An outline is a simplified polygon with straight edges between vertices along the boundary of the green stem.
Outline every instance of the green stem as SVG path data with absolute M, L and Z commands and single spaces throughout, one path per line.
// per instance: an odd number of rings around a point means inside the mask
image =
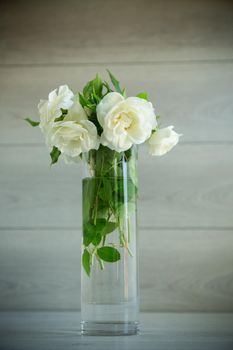
M 131 228 L 130 219 L 128 215 L 127 219 L 128 227 L 128 243 L 130 243 L 131 235 Z
M 102 260 L 101 260 L 97 254 L 96 253 L 96 258 L 98 261 L 100 265 L 101 270 L 105 269 L 104 268 L 104 264 Z
M 120 161 L 115 164 L 114 164 L 109 168 L 107 172 L 108 172 L 112 169 L 119 164 L 123 163 L 122 162 L 121 159 Z
M 106 245 L 105 244 L 106 239 L 106 235 L 103 236 L 102 246 Z M 107 219 L 107 222 L 109 222 L 111 216 L 111 212 L 109 211 Z
M 101 177 L 103 169 L 103 162 L 104 160 L 102 156 L 101 168 L 100 173 L 100 174 L 98 182 L 98 185 L 96 193 L 95 205 L 94 216 L 94 224 L 96 225 L 97 216 L 98 208 L 98 193 L 101 185 L 102 179 Z
M 133 257 L 133 254 L 130 248 L 129 247 L 128 243 L 129 243 L 126 238 L 122 228 L 121 225 L 121 220 L 119 216 L 118 219 L 118 223 L 120 235 L 120 243 L 128 252 L 131 257 Z

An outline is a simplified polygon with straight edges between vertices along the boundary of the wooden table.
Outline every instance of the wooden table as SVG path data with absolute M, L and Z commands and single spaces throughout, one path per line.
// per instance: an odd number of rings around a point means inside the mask
M 187 313 L 183 314 L 175 313 L 141 313 L 141 330 L 139 335 L 135 336 L 111 337 L 91 337 L 81 336 L 79 324 L 81 315 L 77 312 L 0 312 L 0 350 L 60 350 L 78 349 L 85 350 L 93 349 L 98 350 L 122 350 L 126 349 L 143 350 L 177 350 L 197 350 L 201 349 L 206 350 L 233 350 L 233 314 L 213 314 Z

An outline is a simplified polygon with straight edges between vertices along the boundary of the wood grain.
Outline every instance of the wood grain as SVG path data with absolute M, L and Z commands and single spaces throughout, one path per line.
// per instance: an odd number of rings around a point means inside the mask
M 174 124 L 179 132 L 183 133 L 183 141 L 190 142 L 233 142 L 232 132 L 233 126 L 233 101 L 232 97 L 233 85 L 233 64 L 182 64 L 173 64 L 168 66 L 129 66 L 125 67 L 117 66 L 109 66 L 127 88 L 128 95 L 134 95 L 140 91 L 144 90 L 148 91 L 156 109 L 156 113 L 162 116 L 161 121 L 163 126 Z M 74 91 L 81 90 L 87 80 L 93 78 L 98 71 L 106 77 L 106 73 L 102 67 L 95 65 L 87 68 L 78 67 L 20 68 L 0 69 L 0 86 L 1 90 L 0 103 L 1 107 L 0 114 L 1 123 L 0 136 L 0 145 L 27 143 L 43 143 L 43 139 L 39 130 L 32 130 L 22 119 L 29 116 L 37 120 L 37 105 L 40 98 L 46 98 L 49 91 L 66 82 Z
M 0 312 L 0 324 L 1 350 L 31 350 L 32 348 L 36 350 L 45 350 L 49 349 L 62 350 L 66 349 L 107 350 L 110 348 L 114 350 L 122 349 L 123 350 L 152 350 L 156 349 L 169 350 L 183 350 L 187 349 L 194 350 L 232 350 L 233 341 L 232 330 L 231 326 L 233 318 L 233 314 L 216 314 L 190 313 L 184 314 L 178 313 L 174 314 L 168 313 L 142 313 L 141 317 L 140 334 L 136 336 L 124 337 L 120 336 L 110 337 L 84 337 L 80 335 L 80 321 L 81 315 L 77 312 Z
M 85 64 L 93 62 L 169 61 L 173 60 L 218 59 L 233 59 L 233 25 L 232 21 L 233 9 L 232 1 L 226 0 L 200 0 L 196 1 L 176 0 L 143 0 L 122 0 L 116 1 L 92 0 L 87 2 L 71 0 L 63 1 L 35 1 L 19 1 L 1 2 L 1 15 L 0 48 L 2 52 L 0 60 L 1 64 L 45 64 L 81 62 Z
M 142 148 L 139 156 L 140 182 L 139 211 L 139 223 L 144 227 L 162 227 L 177 228 L 187 227 L 215 229 L 215 228 L 233 228 L 232 208 L 233 204 L 233 186 L 232 171 L 233 145 L 180 145 L 172 152 L 161 158 L 149 156 L 146 148 Z M 45 146 L 32 148 L 26 147 L 18 147 L 0 148 L 1 169 L 0 182 L 0 227 L 26 227 L 53 227 L 64 228 L 81 227 L 81 188 L 82 168 L 81 164 L 68 166 L 62 162 L 51 169 L 49 165 L 49 157 L 48 150 Z
M 140 282 L 141 310 L 156 311 L 233 311 L 233 277 L 232 268 L 233 260 L 232 251 L 233 237 L 232 232 L 224 230 L 208 231 L 178 230 L 140 229 Z M 0 306 L 2 310 L 78 310 L 80 306 L 80 258 L 81 234 L 80 230 L 55 230 L 11 230 L 0 231 L 0 238 L 1 242 L 0 251 L 1 280 L 0 287 Z

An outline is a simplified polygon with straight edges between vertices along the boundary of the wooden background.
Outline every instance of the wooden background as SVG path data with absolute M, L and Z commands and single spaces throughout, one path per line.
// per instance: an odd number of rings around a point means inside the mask
M 180 143 L 171 153 L 161 158 L 151 158 L 142 146 L 140 153 L 140 196 L 139 205 L 141 310 L 154 311 L 233 311 L 233 2 L 225 0 L 107 0 L 1 1 L 0 8 L 0 255 L 0 310 L 74 310 L 80 307 L 81 179 L 82 175 L 81 166 L 67 166 L 61 163 L 57 167 L 49 168 L 49 156 L 38 129 L 32 129 L 22 121 L 25 116 L 37 117 L 36 103 L 56 86 L 66 83 L 75 90 L 81 89 L 84 83 L 98 72 L 106 77 L 105 68 L 110 68 L 127 88 L 128 96 L 146 90 L 161 116 L 164 127 L 174 123 L 177 131 L 184 134 Z

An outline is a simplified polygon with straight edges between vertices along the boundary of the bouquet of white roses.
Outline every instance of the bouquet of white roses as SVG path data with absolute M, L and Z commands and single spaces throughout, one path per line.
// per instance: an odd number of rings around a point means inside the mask
M 150 154 L 161 156 L 173 148 L 178 142 L 180 135 L 173 130 L 173 126 L 160 129 L 158 123 L 158 117 L 155 113 L 152 103 L 148 101 L 147 93 L 140 93 L 133 97 L 127 97 L 125 89 L 121 88 L 118 80 L 109 72 L 113 88 L 97 74 L 95 78 L 88 82 L 81 93 L 75 94 L 65 84 L 49 93 L 48 100 L 41 100 L 38 106 L 40 118 L 38 122 L 26 119 L 32 126 L 39 126 L 45 137 L 46 143 L 50 150 L 51 164 L 56 163 L 60 156 L 67 162 L 77 162 L 80 158 L 86 161 L 91 171 L 91 176 L 83 180 L 83 256 L 82 260 L 85 271 L 89 277 L 94 256 L 99 263 L 102 270 L 105 262 L 114 262 L 120 259 L 120 250 L 125 248 L 132 257 L 132 252 L 130 248 L 131 226 L 131 213 L 135 212 L 137 193 L 137 177 L 135 169 L 135 157 L 134 146 L 147 142 Z M 117 230 L 119 234 L 119 245 L 114 240 L 114 235 L 109 235 Z
M 25 119 L 33 126 L 39 126 L 45 137 L 46 143 L 51 151 L 51 156 L 52 164 L 56 163 L 60 155 L 68 162 L 72 161 L 76 162 L 82 154 L 92 149 L 98 150 L 101 144 L 117 152 L 123 152 L 129 150 L 132 146 L 147 142 L 150 154 L 160 156 L 168 152 L 178 143 L 180 135 L 173 130 L 173 126 L 160 129 L 158 123 L 158 116 L 156 116 L 152 103 L 148 101 L 148 96 L 145 92 L 137 94 L 135 97 L 126 97 L 126 90 L 121 88 L 117 79 L 109 72 L 113 88 L 109 86 L 108 82 L 102 80 L 97 73 L 96 78 L 88 82 L 84 88 L 82 93 L 74 94 L 67 85 L 63 85 L 49 93 L 48 100 L 40 100 L 38 107 L 40 118 L 40 122 L 34 121 L 29 118 Z

